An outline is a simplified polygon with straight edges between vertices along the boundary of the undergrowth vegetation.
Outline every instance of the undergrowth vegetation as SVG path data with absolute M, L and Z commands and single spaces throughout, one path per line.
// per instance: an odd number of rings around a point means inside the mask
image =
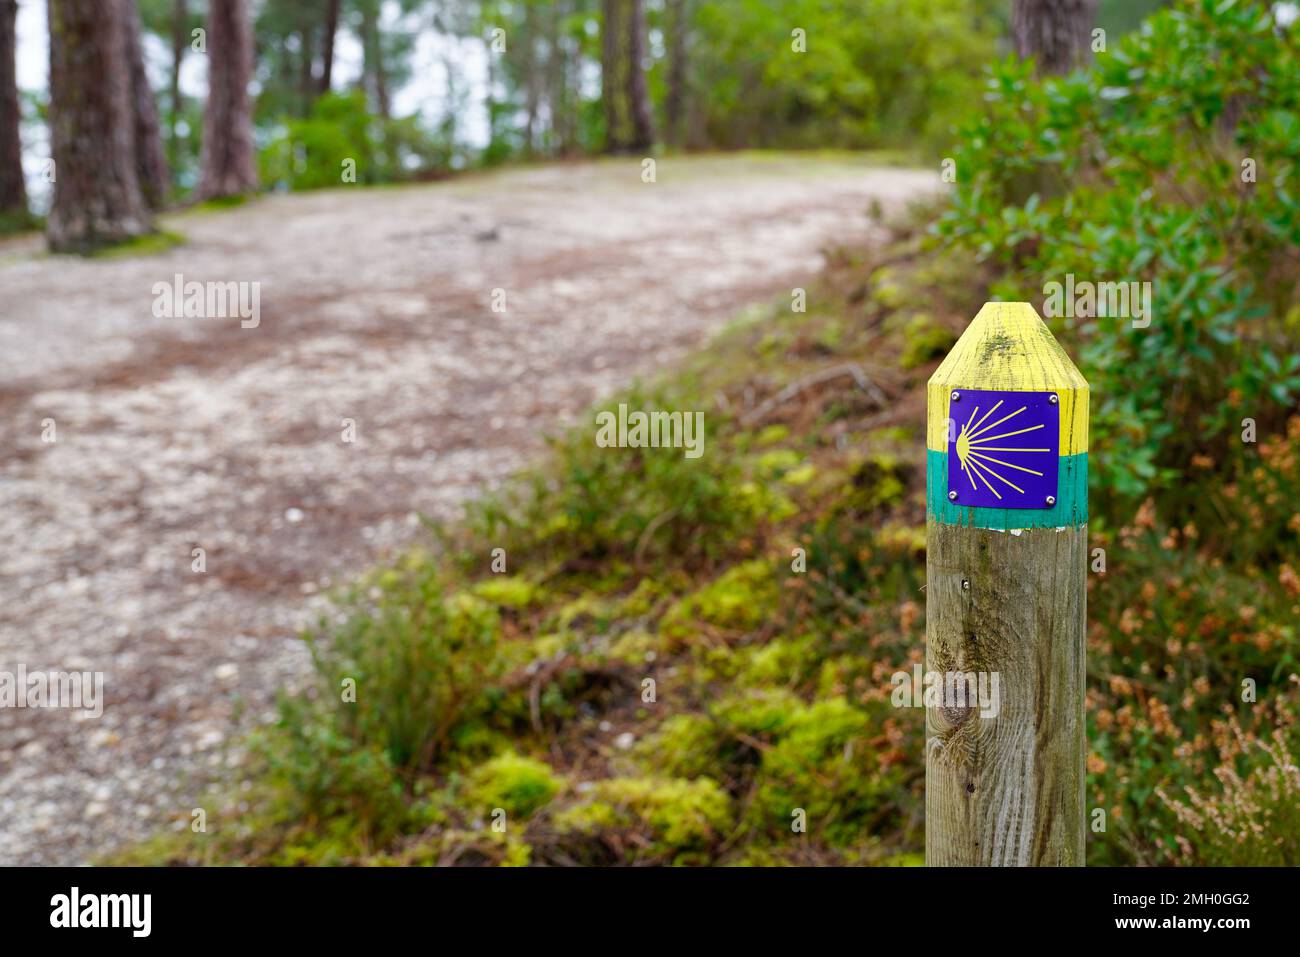
M 601 449 L 589 423 L 556 438 L 545 462 L 508 491 L 472 506 L 463 521 L 440 527 L 437 548 L 366 576 L 310 637 L 317 678 L 238 759 L 203 833 L 178 828 L 123 858 L 151 862 L 494 864 L 917 864 L 922 854 L 924 711 L 890 706 L 890 676 L 922 660 L 925 625 L 924 382 L 981 303 L 1000 294 L 1027 295 L 1069 269 L 1090 277 L 1150 276 L 1158 289 L 1150 328 L 1092 319 L 1061 325 L 1095 391 L 1094 492 L 1088 603 L 1088 859 L 1091 864 L 1297 863 L 1300 571 L 1300 416 L 1295 399 L 1296 205 L 1287 182 L 1296 154 L 1294 50 L 1271 36 L 1257 4 L 1180 4 L 1087 73 L 1039 84 L 1010 66 L 995 71 L 984 129 L 958 163 L 970 176 L 940 221 L 946 248 L 921 238 L 917 215 L 878 250 L 836 252 L 803 314 L 781 306 L 732 328 L 672 376 L 613 400 L 639 409 L 704 410 L 705 455 L 688 460 L 679 449 Z M 1223 151 L 1249 143 L 1261 176 L 1251 191 L 1228 183 Z M 1187 51 L 1211 49 L 1233 95 L 1214 102 Z M 1257 419 L 1258 442 L 1242 442 L 1231 422 L 1247 414 Z M 1042 187 L 1018 204 L 1007 196 L 1030 175 Z M 1026 163 L 1053 143 L 1040 169 Z

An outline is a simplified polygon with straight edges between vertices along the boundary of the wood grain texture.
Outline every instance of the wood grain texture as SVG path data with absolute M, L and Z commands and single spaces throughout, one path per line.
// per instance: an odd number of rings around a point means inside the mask
M 927 708 L 926 785 L 926 862 L 932 866 L 1070 866 L 1083 864 L 1085 817 L 1084 792 L 1085 733 L 1084 712 L 1087 527 L 1027 529 L 1017 533 L 947 525 L 930 521 L 928 529 L 926 670 L 999 673 L 1000 709 L 996 717 L 982 717 L 975 709 Z

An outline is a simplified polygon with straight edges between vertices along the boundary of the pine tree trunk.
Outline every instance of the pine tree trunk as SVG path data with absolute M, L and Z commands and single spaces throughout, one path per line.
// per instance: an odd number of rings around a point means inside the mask
M 525 96 L 524 154 L 526 158 L 533 158 L 535 151 L 535 143 L 539 104 L 536 33 L 536 23 L 535 8 L 532 4 L 527 4 L 524 11 L 523 41 L 525 45 L 522 60 L 522 66 Z
M 175 0 L 173 12 L 172 55 L 169 100 L 170 115 L 168 121 L 168 156 L 173 167 L 179 162 L 179 138 L 177 132 L 177 126 L 183 111 L 183 103 L 180 90 L 180 75 L 188 39 L 186 29 L 189 20 L 187 0 Z
M 258 178 L 253 145 L 251 107 L 248 86 L 253 66 L 253 38 L 245 0 L 211 0 L 207 37 L 209 56 L 209 90 L 205 117 L 202 170 L 196 196 L 201 200 L 240 195 L 257 190 Z
M 312 26 L 304 26 L 299 35 L 300 43 L 300 68 L 299 89 L 301 114 L 305 117 L 309 115 L 316 96 L 316 87 L 314 33 Z
M 384 62 L 382 43 L 382 32 L 377 32 L 376 41 L 375 78 L 377 104 L 379 115 L 386 120 L 391 116 L 391 109 L 388 78 Z
M 21 113 L 16 80 L 16 26 L 17 0 L 0 0 L 0 230 L 26 225 L 29 220 L 29 211 L 22 166 L 22 151 L 20 133 Z
M 385 64 L 382 21 L 377 17 L 375 23 L 374 50 L 374 59 L 373 68 L 377 105 L 379 113 L 382 118 L 387 119 L 391 116 L 391 109 L 388 76 Z
M 625 71 L 627 66 L 626 43 L 629 33 L 626 22 L 626 0 L 602 0 L 602 101 L 606 130 L 606 151 L 613 153 L 624 151 L 630 144 L 626 104 L 628 86 Z
M 133 144 L 136 172 L 142 195 L 151 209 L 160 209 L 166 201 L 170 188 L 170 176 L 163 148 L 159 116 L 156 101 L 147 76 L 141 36 L 142 27 L 136 0 L 122 0 L 124 37 L 130 74 L 133 121 Z
M 374 108 L 382 118 L 389 119 L 390 111 L 387 77 L 383 61 L 382 34 L 379 22 L 379 10 L 377 0 L 360 0 L 360 38 L 363 54 L 362 82 L 367 94 L 373 98 Z
M 633 130 L 632 149 L 640 151 L 648 150 L 653 146 L 655 137 L 653 119 L 643 62 L 646 48 L 644 5 L 642 0 L 631 0 L 628 21 L 628 94 Z
M 322 74 L 320 80 L 319 91 L 322 95 L 331 91 L 335 43 L 339 20 L 340 10 L 340 0 L 327 0 L 324 34 Z
M 684 141 L 683 131 L 687 68 L 687 37 L 688 31 L 687 0 L 669 0 L 671 38 L 669 49 L 669 70 L 665 100 L 666 139 L 669 144 L 680 147 Z
M 89 253 L 100 247 L 151 233 L 152 219 L 139 188 L 134 161 L 130 71 L 124 34 L 125 12 L 122 0 L 49 0 L 51 133 L 55 178 L 53 201 L 47 223 L 47 238 L 52 251 Z
M 548 57 L 546 67 L 546 84 L 552 137 L 551 150 L 553 154 L 566 155 L 571 147 L 571 136 L 569 131 L 570 113 L 568 90 L 568 65 L 562 30 L 563 23 L 568 14 L 568 5 L 562 0 L 555 0 L 547 23 L 548 37 Z
M 1022 57 L 1034 57 L 1040 74 L 1063 74 L 1091 62 L 1091 31 L 1095 22 L 1098 0 L 1013 0 L 1012 19 L 1012 33 L 1017 53 Z

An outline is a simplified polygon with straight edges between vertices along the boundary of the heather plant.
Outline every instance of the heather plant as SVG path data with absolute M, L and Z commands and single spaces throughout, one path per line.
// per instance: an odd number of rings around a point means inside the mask
M 1160 788 L 1155 792 L 1177 822 L 1172 838 L 1177 847 L 1174 863 L 1197 866 L 1295 866 L 1300 863 L 1300 768 L 1293 728 L 1276 728 L 1265 739 L 1247 735 L 1235 720 L 1229 724 L 1231 739 L 1223 748 L 1223 761 L 1213 771 L 1217 787 L 1184 786 L 1181 794 L 1171 794 Z M 1238 768 L 1243 762 L 1253 765 L 1243 774 Z

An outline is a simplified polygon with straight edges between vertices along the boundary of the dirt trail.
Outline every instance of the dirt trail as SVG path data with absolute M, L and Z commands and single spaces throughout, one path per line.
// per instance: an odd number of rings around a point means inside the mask
M 418 513 L 444 516 L 527 461 L 546 432 L 639 374 L 651 373 L 718 328 L 736 308 L 812 278 L 824 243 L 870 239 L 869 206 L 890 207 L 936 188 L 936 176 L 840 159 L 744 157 L 660 160 L 657 184 L 641 183 L 639 162 L 615 162 L 514 171 L 432 186 L 269 197 L 236 210 L 178 215 L 165 224 L 187 236 L 187 245 L 156 256 L 90 262 L 42 256 L 23 246 L 0 247 L 0 669 L 104 671 L 105 713 L 0 708 L 0 863 L 77 863 L 119 843 L 184 820 L 237 727 L 268 715 L 276 688 L 300 680 L 308 664 L 295 634 L 324 607 L 321 591 L 419 537 Z M 242 329 L 238 319 L 156 318 L 153 286 L 179 273 L 189 282 L 259 282 L 260 325 Z M 191 571 L 195 547 L 206 551 L 206 573 Z M 356 442 L 342 441 L 343 419 L 355 421 Z M 504 290 L 506 312 L 490 309 L 494 289 Z M 56 442 L 42 442 L 44 420 L 53 420 Z

